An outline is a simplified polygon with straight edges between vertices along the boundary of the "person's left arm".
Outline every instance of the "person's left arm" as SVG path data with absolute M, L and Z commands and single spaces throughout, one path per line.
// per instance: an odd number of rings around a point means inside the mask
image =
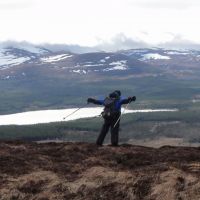
M 121 105 L 131 103 L 132 101 L 136 101 L 136 97 L 134 96 L 130 97 L 124 99 L 121 99 L 120 102 Z

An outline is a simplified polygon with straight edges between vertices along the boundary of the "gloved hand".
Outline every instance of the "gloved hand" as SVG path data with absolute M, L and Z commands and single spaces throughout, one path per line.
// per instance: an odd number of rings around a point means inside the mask
M 94 101 L 94 99 L 92 98 L 88 98 L 87 101 L 87 103 L 93 103 Z
M 136 97 L 134 96 L 132 97 L 128 97 L 128 99 L 131 103 L 131 101 L 136 101 Z
M 133 96 L 132 99 L 132 101 L 136 101 L 136 96 Z

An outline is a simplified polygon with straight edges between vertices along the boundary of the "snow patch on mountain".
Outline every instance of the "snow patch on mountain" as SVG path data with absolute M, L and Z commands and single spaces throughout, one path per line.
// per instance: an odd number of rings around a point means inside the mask
M 70 72 L 81 74 L 87 74 L 86 70 L 82 70 L 78 69 L 79 70 L 73 70 Z
M 165 54 L 172 55 L 189 55 L 190 53 L 189 52 L 185 52 L 173 51 L 169 51 L 164 53 L 167 53 Z
M 105 58 L 100 60 L 101 63 L 105 63 L 106 61 L 110 59 L 110 56 L 109 56 L 105 57 Z
M 123 66 L 128 62 L 125 60 L 120 60 L 122 61 L 118 61 L 110 63 L 109 65 L 118 65 L 122 66 L 123 64 Z
M 10 54 L 9 55 L 6 49 L 0 49 L 0 62 L 1 70 L 9 68 L 7 67 L 9 66 L 13 66 L 18 65 L 30 60 L 30 58 L 28 57 L 18 57 L 14 55 Z
M 59 55 L 52 56 L 41 58 L 41 61 L 45 63 L 57 62 L 71 57 L 74 55 L 65 54 L 61 54 Z
M 105 63 L 107 61 L 105 59 L 101 59 L 100 62 Z
M 127 68 L 123 66 L 115 66 L 115 67 L 103 69 L 103 71 L 106 71 L 104 72 L 108 71 L 121 70 L 127 70 Z
M 127 70 L 128 68 L 126 64 L 128 62 L 126 60 L 123 60 L 119 61 L 113 62 L 108 65 L 113 66 L 115 67 L 113 67 L 104 69 L 103 71 L 107 71 L 120 70 Z
M 84 65 L 81 66 L 85 67 L 90 67 L 103 66 L 105 64 L 88 64 Z
M 172 59 L 168 56 L 164 56 L 157 53 L 147 53 L 149 54 L 144 54 L 142 59 L 139 59 L 143 61 L 148 60 L 152 60 L 150 59 L 157 60 L 167 60 Z

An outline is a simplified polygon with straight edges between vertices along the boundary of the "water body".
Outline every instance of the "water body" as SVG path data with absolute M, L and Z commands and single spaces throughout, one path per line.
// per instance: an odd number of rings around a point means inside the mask
M 83 108 L 75 112 L 78 108 L 65 109 L 55 110 L 45 110 L 33 111 L 18 113 L 6 115 L 0 115 L 0 125 L 25 125 L 36 124 L 45 123 L 58 122 L 74 120 L 84 118 L 99 117 L 103 109 L 102 107 L 91 107 L 89 108 Z M 125 110 L 125 112 L 122 108 L 122 114 L 132 113 L 136 113 L 141 112 L 141 113 L 152 112 L 175 112 L 179 110 L 177 109 L 154 109 L 134 110 Z M 71 113 L 76 112 L 73 114 Z

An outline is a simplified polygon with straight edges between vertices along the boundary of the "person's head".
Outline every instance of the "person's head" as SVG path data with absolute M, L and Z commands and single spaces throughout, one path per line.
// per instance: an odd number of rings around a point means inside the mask
M 122 91 L 118 90 L 113 91 L 117 93 L 119 97 L 121 96 L 121 92 Z
M 118 90 L 117 92 L 117 90 L 109 94 L 109 97 L 112 98 L 120 98 L 121 94 L 122 93 Z

